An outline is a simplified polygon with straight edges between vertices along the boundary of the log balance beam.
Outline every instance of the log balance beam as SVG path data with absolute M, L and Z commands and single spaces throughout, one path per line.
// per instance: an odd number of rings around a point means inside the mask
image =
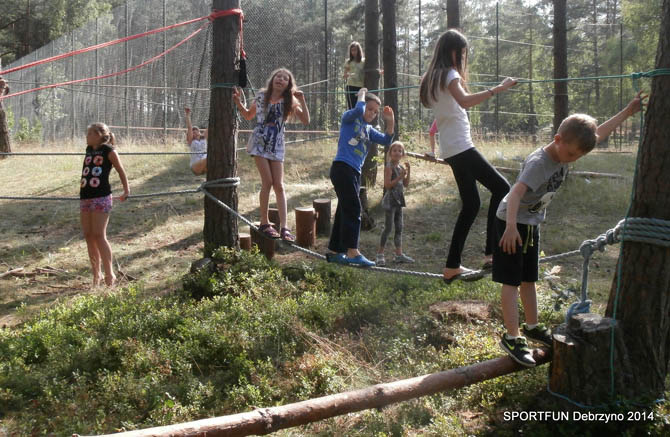
M 248 412 L 172 425 L 105 435 L 100 437 L 224 437 L 239 437 L 253 435 L 264 435 L 283 429 L 302 425 L 341 415 L 368 409 L 379 408 L 395 403 L 459 388 L 522 370 L 527 369 L 516 363 L 509 356 L 505 356 L 459 368 L 393 382 L 380 384 L 357 390 L 322 397 L 277 407 L 261 408 Z M 534 358 L 538 365 L 551 361 L 551 355 L 547 347 L 532 350 Z M 81 437 L 74 433 L 74 437 Z
M 624 179 L 624 176 L 618 174 L 583 171 L 570 171 L 569 175 L 579 176 L 589 178 L 603 178 Z M 406 155 L 410 157 L 427 161 L 447 165 L 449 164 L 444 160 L 427 156 L 426 155 L 413 152 L 406 152 Z M 517 174 L 520 170 L 520 168 L 513 168 L 507 167 L 495 166 L 493 167 L 502 173 Z

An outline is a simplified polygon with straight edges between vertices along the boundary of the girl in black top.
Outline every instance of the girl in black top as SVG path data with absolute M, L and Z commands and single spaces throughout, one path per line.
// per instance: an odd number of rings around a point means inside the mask
M 106 230 L 113 201 L 109 181 L 109 176 L 112 166 L 118 173 L 125 192 L 116 199 L 122 202 L 126 200 L 129 194 L 129 189 L 126 175 L 117 153 L 113 148 L 114 137 L 105 123 L 94 123 L 89 126 L 87 132 L 87 145 L 80 183 L 80 214 L 83 233 L 86 240 L 88 252 L 93 274 L 93 286 L 100 286 L 101 274 L 101 263 L 105 273 L 105 283 L 109 286 L 114 285 L 116 278 L 112 269 L 112 256 L 111 247 L 106 237 Z

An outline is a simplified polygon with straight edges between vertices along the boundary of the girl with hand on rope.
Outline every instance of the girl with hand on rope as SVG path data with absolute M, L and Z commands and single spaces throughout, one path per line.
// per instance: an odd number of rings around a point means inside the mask
M 284 190 L 283 177 L 284 170 L 283 165 L 285 149 L 284 134 L 285 121 L 296 116 L 304 125 L 308 125 L 311 120 L 303 92 L 297 89 L 293 75 L 290 71 L 282 67 L 272 72 L 265 88 L 258 92 L 255 99 L 248 109 L 241 101 L 241 91 L 238 87 L 233 90 L 233 99 L 242 116 L 248 121 L 256 117 L 256 124 L 252 132 L 247 149 L 248 153 L 254 157 L 257 168 L 261 177 L 260 206 L 260 231 L 270 238 L 280 238 L 293 243 L 295 239 L 287 225 L 287 204 Z M 268 215 L 270 188 L 274 188 L 280 220 L 280 234 L 273 228 Z
M 461 265 L 461 256 L 467 236 L 480 208 L 480 198 L 476 183 L 478 181 L 492 193 L 488 213 L 486 247 L 484 253 L 484 268 L 490 268 L 495 244 L 494 219 L 499 203 L 509 190 L 510 186 L 506 179 L 476 150 L 470 135 L 470 125 L 466 110 L 509 88 L 518 82 L 508 77 L 495 87 L 476 93 L 470 93 L 467 86 L 467 39 L 458 31 L 451 29 L 442 34 L 436 45 L 431 63 L 421 80 L 420 89 L 420 98 L 423 105 L 433 110 L 439 133 L 440 157 L 446 160 L 451 167 L 457 184 L 462 202 L 462 207 L 455 225 L 443 276 L 445 282 L 450 283 L 472 271 Z
M 109 180 L 109 176 L 112 167 L 116 170 L 123 186 L 124 193 L 116 199 L 122 202 L 126 200 L 129 194 L 128 181 L 119 157 L 113 146 L 116 140 L 105 123 L 94 123 L 88 127 L 86 139 L 87 145 L 80 183 L 80 215 L 83 233 L 86 240 L 89 257 L 93 274 L 93 286 L 99 286 L 101 278 L 101 263 L 105 274 L 105 282 L 107 286 L 113 286 L 116 279 L 112 267 L 112 251 L 106 235 L 106 231 L 113 202 Z
M 207 128 L 202 131 L 196 126 L 192 126 L 190 113 L 191 113 L 190 108 L 186 107 L 184 108 L 187 132 L 186 133 L 186 140 L 192 153 L 190 160 L 190 168 L 195 175 L 202 175 L 206 173 L 207 169 Z

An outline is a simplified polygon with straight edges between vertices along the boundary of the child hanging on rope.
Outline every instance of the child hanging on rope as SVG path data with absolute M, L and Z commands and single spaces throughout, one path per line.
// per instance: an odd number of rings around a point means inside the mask
M 449 283 L 471 271 L 461 265 L 461 257 L 466 238 L 480 208 L 480 199 L 476 181 L 492 192 L 488 213 L 484 266 L 489 267 L 495 242 L 493 226 L 495 215 L 499 202 L 509 190 L 509 183 L 476 149 L 471 139 L 470 126 L 466 110 L 511 87 L 516 84 L 516 80 L 507 78 L 496 87 L 476 93 L 470 94 L 467 87 L 467 38 L 457 31 L 452 29 L 442 34 L 436 45 L 432 60 L 420 83 L 420 97 L 422 105 L 433 109 L 439 133 L 440 155 L 450 166 L 457 184 L 462 204 L 452 235 L 451 243 L 443 274 L 444 282 Z
M 284 129 L 286 121 L 292 117 L 297 117 L 304 125 L 308 125 L 311 120 L 303 92 L 297 89 L 293 75 L 290 71 L 283 67 L 272 72 L 265 88 L 257 93 L 256 97 L 248 109 L 241 102 L 241 89 L 235 88 L 233 92 L 233 99 L 243 117 L 248 121 L 256 116 L 256 124 L 251 135 L 247 149 L 250 155 L 254 156 L 256 165 L 261 177 L 260 208 L 260 216 L 261 224 L 259 230 L 271 238 L 281 238 L 292 243 L 295 239 L 287 225 L 287 205 L 283 181 L 285 144 L 284 139 Z M 280 234 L 273 228 L 268 215 L 270 188 L 274 188 L 280 221 Z
M 376 265 L 381 266 L 386 266 L 384 252 L 384 248 L 392 227 L 395 226 L 394 244 L 395 246 L 395 256 L 394 261 L 397 263 L 414 263 L 413 259 L 402 252 L 403 209 L 406 205 L 404 195 L 404 188 L 409 186 L 410 178 L 410 167 L 409 162 L 404 162 L 404 167 L 400 164 L 400 160 L 405 156 L 405 151 L 404 144 L 399 141 L 395 141 L 390 147 L 387 156 L 387 161 L 384 171 L 384 187 L 386 191 L 382 200 L 382 206 L 385 212 L 385 224 L 381 236 L 380 244 L 376 258 Z
M 124 193 L 116 199 L 122 202 L 126 200 L 129 194 L 128 181 L 119 157 L 113 146 L 116 140 L 105 123 L 94 123 L 88 127 L 86 139 L 87 143 L 86 154 L 83 166 L 80 187 L 80 215 L 83 233 L 86 240 L 89 257 L 93 274 L 93 287 L 100 285 L 101 276 L 100 267 L 104 269 L 106 285 L 113 286 L 116 279 L 112 267 L 112 250 L 106 236 L 106 230 L 113 202 L 111 189 L 109 181 L 109 175 L 112 167 L 116 170 L 123 186 Z
M 520 336 L 517 299 L 520 294 L 526 320 L 522 327 L 523 333 L 531 339 L 550 347 L 552 343 L 551 331 L 538 321 L 538 315 L 535 283 L 538 279 L 539 243 L 539 224 L 544 221 L 546 208 L 564 179 L 568 165 L 591 151 L 597 142 L 602 141 L 627 118 L 640 110 L 645 96 L 639 94 L 620 112 L 599 126 L 594 118 L 583 114 L 576 114 L 568 117 L 561 124 L 551 143 L 533 152 L 525 159 L 517 181 L 499 205 L 495 222 L 496 237 L 500 241 L 494 248 L 492 277 L 494 281 L 502 284 L 502 311 L 506 333 L 502 335 L 500 346 L 519 364 L 532 368 L 535 363 L 524 336 Z
M 206 173 L 207 169 L 207 129 L 201 130 L 196 126 L 192 126 L 190 113 L 191 113 L 190 108 L 184 107 L 186 126 L 187 131 L 186 136 L 187 143 L 192 153 L 190 160 L 190 168 L 195 175 L 202 175 Z
M 361 173 L 361 169 L 371 142 L 389 146 L 392 140 L 394 129 L 394 114 L 392 108 L 385 106 L 382 115 L 385 122 L 385 134 L 381 133 L 370 125 L 377 117 L 381 101 L 373 94 L 367 94 L 367 88 L 361 88 L 358 92 L 357 102 L 354 108 L 345 112 L 342 116 L 337 152 L 330 170 L 330 178 L 338 198 L 337 206 L 328 247 L 334 253 L 327 256 L 329 261 L 366 267 L 376 265 L 361 254 L 358 248 L 361 222 L 361 205 L 359 196 Z

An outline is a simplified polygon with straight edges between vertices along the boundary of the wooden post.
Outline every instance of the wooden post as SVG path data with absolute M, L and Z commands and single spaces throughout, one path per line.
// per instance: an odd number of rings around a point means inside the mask
M 250 233 L 239 233 L 239 243 L 240 249 L 245 250 L 251 250 L 252 245 L 251 241 L 251 237 Z
M 279 212 L 277 208 L 269 208 L 268 211 L 268 217 L 270 222 L 273 226 L 279 233 L 280 230 L 280 219 Z
M 616 320 L 591 313 L 573 315 L 568 324 L 561 324 L 554 332 L 553 357 L 550 369 L 550 386 L 551 390 L 574 401 L 592 406 L 605 404 L 611 401 L 611 383 L 603 384 L 604 380 L 608 380 L 610 373 L 610 360 L 602 358 L 610 353 L 604 354 L 602 350 L 610 350 L 610 337 L 614 329 L 614 341 L 615 393 L 622 393 L 626 380 L 625 375 L 630 373 L 625 358 L 627 354 L 620 327 Z
M 275 252 L 275 240 L 267 237 L 263 235 L 260 231 L 254 230 L 252 227 L 250 231 L 251 235 L 251 244 L 257 245 L 260 251 L 265 255 L 267 259 L 273 259 Z M 254 222 L 255 227 L 260 227 L 260 222 Z
M 313 200 L 313 207 L 316 213 L 316 229 L 317 235 L 326 236 L 330 236 L 331 224 L 331 198 L 321 198 Z
M 322 397 L 286 405 L 267 408 L 258 408 L 253 411 L 227 416 L 206 419 L 185 423 L 99 436 L 100 437 L 184 437 L 188 436 L 229 437 L 239 437 L 253 435 L 265 435 L 276 431 L 322 420 L 333 417 L 367 409 L 378 408 L 395 403 L 459 388 L 521 370 L 527 369 L 516 363 L 508 356 L 505 356 L 459 368 L 388 383 L 379 384 L 362 389 Z M 545 347 L 533 350 L 533 356 L 538 365 L 550 362 L 550 355 Z
M 314 207 L 300 207 L 295 208 L 296 226 L 296 243 L 300 246 L 306 248 L 313 247 L 315 243 L 316 227 L 316 216 Z

